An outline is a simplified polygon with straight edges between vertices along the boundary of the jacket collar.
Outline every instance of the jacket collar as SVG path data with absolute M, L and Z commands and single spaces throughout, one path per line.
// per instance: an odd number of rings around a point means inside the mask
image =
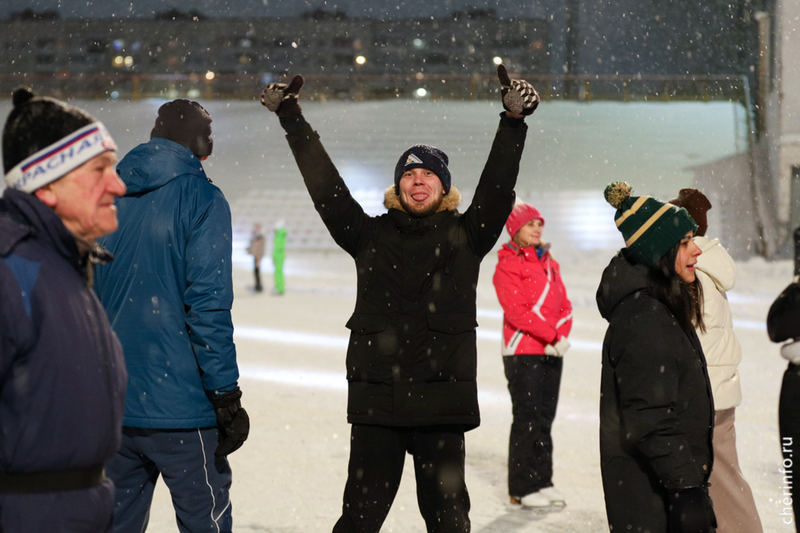
M 37 199 L 35 195 L 8 188 L 3 192 L 3 201 L 10 205 L 10 216 L 0 217 L 0 225 L 4 226 L 0 233 L 0 255 L 7 255 L 17 243 L 31 236 L 53 249 L 71 265 L 88 282 L 91 276 L 90 264 L 105 264 L 114 257 L 94 241 L 76 238 L 64 225 L 61 219 L 53 210 Z
M 462 199 L 460 191 L 452 185 L 449 193 L 445 195 L 437 213 L 444 211 L 456 211 Z M 395 191 L 395 186 L 393 185 L 385 190 L 384 206 L 388 209 L 395 209 L 405 213 L 399 198 Z

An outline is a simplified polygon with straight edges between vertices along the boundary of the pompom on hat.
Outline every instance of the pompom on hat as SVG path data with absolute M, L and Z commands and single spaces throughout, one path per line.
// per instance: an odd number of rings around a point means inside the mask
M 157 137 L 166 139 L 177 143 L 188 149 L 199 159 L 211 155 L 213 148 L 213 141 L 211 137 L 211 126 L 212 119 L 208 112 L 197 102 L 185 99 L 178 99 L 163 104 L 159 109 L 154 128 L 151 132 L 151 138 Z
M 395 191 L 399 196 L 399 185 L 402 175 L 407 171 L 416 168 L 423 168 L 434 172 L 439 178 L 442 184 L 445 196 L 449 193 L 451 186 L 451 175 L 448 167 L 449 159 L 447 155 L 441 150 L 429 145 L 419 144 L 413 146 L 405 151 L 401 156 L 396 165 L 394 176 Z
M 512 239 L 521 228 L 530 221 L 537 219 L 541 221 L 543 227 L 545 223 L 545 220 L 540 211 L 535 207 L 526 203 L 521 202 L 516 204 L 508 218 L 506 224 L 506 228 Z
M 15 90 L 12 98 L 13 108 L 8 116 L 3 130 L 2 143 L 4 177 L 8 187 L 30 193 L 59 179 L 105 151 L 116 151 L 116 145 L 105 127 L 93 117 L 81 109 L 54 98 L 37 96 L 30 88 L 22 87 Z
M 604 191 L 605 199 L 616 209 L 615 222 L 625 241 L 628 256 L 632 261 L 652 267 L 677 244 L 683 239 L 687 232 L 696 230 L 698 226 L 686 210 L 649 196 L 632 196 L 632 187 L 624 182 L 615 182 L 608 185 Z

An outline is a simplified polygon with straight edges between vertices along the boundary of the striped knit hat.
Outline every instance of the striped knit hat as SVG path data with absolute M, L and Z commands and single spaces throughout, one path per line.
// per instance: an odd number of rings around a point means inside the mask
M 669 203 L 665 203 L 649 196 L 631 196 L 632 190 L 631 186 L 624 182 L 615 182 L 608 185 L 604 191 L 605 199 L 616 209 L 615 220 L 617 226 L 624 238 L 627 249 L 627 256 L 633 261 L 654 267 L 661 258 L 671 250 L 690 231 L 695 231 L 698 227 L 686 210 Z

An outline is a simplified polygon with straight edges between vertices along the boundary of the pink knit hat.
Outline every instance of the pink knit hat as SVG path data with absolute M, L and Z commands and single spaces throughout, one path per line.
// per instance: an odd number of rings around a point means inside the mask
M 541 220 L 542 226 L 545 224 L 545 220 L 539 210 L 535 207 L 529 204 L 523 203 L 517 203 L 508 218 L 506 224 L 506 228 L 510 236 L 513 238 L 522 226 L 535 219 Z

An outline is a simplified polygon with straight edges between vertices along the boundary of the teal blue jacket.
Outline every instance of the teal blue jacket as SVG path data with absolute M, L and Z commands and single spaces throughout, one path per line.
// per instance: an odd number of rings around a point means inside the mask
M 238 375 L 230 309 L 233 299 L 231 260 L 231 218 L 229 206 L 221 191 L 208 181 L 200 161 L 186 148 L 166 139 L 154 138 L 129 152 L 118 165 L 118 171 L 127 188 L 126 195 L 117 201 L 119 230 L 99 241 L 116 256 L 113 264 L 97 268 L 95 282 L 96 291 L 123 346 L 129 378 L 124 425 L 149 428 L 191 428 L 216 426 L 216 418 L 209 396 L 232 389 L 237 385 Z

